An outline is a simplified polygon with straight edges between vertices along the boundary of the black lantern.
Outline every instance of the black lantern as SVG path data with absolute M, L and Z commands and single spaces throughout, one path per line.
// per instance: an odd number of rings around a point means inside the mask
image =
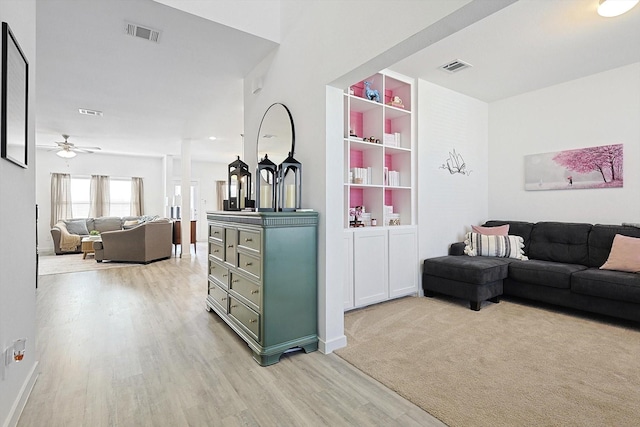
M 276 191 L 277 165 L 268 159 L 268 155 L 266 153 L 265 156 L 258 164 L 257 171 L 257 181 L 256 202 L 257 210 L 262 211 L 271 212 L 276 211 L 277 203 L 276 205 L 277 196 Z
M 280 211 L 294 211 L 301 208 L 301 189 L 302 167 L 301 163 L 294 159 L 289 151 L 288 157 L 279 165 L 278 176 L 279 174 L 278 185 L 278 206 Z
M 232 210 L 230 211 L 242 210 L 246 208 L 253 208 L 254 204 L 251 198 L 251 184 L 252 186 L 251 175 L 247 164 L 241 161 L 239 155 L 236 160 L 228 165 L 228 199 L 224 210 Z

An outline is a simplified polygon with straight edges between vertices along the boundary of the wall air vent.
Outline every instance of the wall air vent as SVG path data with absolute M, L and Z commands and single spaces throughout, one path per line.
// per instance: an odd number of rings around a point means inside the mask
M 101 111 L 79 108 L 79 113 L 82 114 L 86 115 L 102 117 L 103 116 L 103 112 Z
M 160 31 L 128 22 L 125 21 L 125 33 L 131 36 L 137 37 L 153 42 L 158 43 L 159 41 Z
M 472 67 L 472 65 L 464 62 L 460 60 L 454 60 L 452 61 L 439 67 L 440 69 L 449 73 L 454 73 L 470 67 Z

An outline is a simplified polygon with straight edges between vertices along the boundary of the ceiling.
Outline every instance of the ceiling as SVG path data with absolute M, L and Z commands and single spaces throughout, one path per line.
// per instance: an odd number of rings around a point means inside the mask
M 603 18 L 597 14 L 598 0 L 519 0 L 513 4 L 401 61 L 389 68 L 406 75 L 419 78 L 487 102 L 491 102 L 626 65 L 640 61 L 640 5 L 617 18 Z M 439 69 L 443 65 L 457 59 L 469 63 L 472 67 L 451 74 Z
M 36 43 L 37 66 L 36 145 L 51 145 L 62 140 L 61 133 L 70 135 L 69 141 L 80 146 L 100 146 L 103 152 L 145 155 L 180 155 L 182 139 L 191 139 L 192 158 L 227 163 L 242 153 L 243 113 L 243 77 L 278 44 L 150 0 L 115 1 L 111 0 L 57 0 L 37 2 Z M 127 35 L 125 31 L 125 21 L 161 31 L 158 43 Z M 102 111 L 103 117 L 81 115 L 78 108 Z
M 56 0 L 37 2 L 37 71 L 36 142 L 40 145 L 52 145 L 67 133 L 76 145 L 101 146 L 104 152 L 144 155 L 180 155 L 180 140 L 192 139 L 192 158 L 227 163 L 241 153 L 243 126 L 243 77 L 278 44 L 149 0 L 107 1 Z M 640 61 L 640 6 L 617 18 L 602 18 L 596 14 L 597 0 L 521 0 L 388 68 L 409 76 L 418 77 L 486 102 L 490 102 Z M 162 30 L 158 44 L 124 34 L 124 21 Z M 450 75 L 437 68 L 455 58 L 473 64 L 471 68 Z M 103 117 L 80 115 L 79 108 L 103 111 Z

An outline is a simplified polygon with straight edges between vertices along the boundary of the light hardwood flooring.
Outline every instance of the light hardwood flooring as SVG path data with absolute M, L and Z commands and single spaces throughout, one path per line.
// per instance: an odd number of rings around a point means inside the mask
M 37 293 L 37 347 L 40 375 L 17 426 L 394 426 L 443 426 L 439 421 L 333 354 L 293 352 L 285 355 L 278 364 L 261 368 L 252 358 L 250 349 L 216 314 L 205 310 L 206 282 L 206 246 L 202 243 L 191 259 L 173 258 L 140 267 L 41 276 Z

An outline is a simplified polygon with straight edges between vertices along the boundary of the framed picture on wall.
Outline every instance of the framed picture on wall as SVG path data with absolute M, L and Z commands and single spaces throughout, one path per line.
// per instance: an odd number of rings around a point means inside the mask
M 1 150 L 1 156 L 21 167 L 27 168 L 27 147 L 28 133 L 27 129 L 28 105 L 28 62 L 9 26 L 6 22 L 2 22 L 2 72 L 0 114 L 1 118 L 0 126 Z

